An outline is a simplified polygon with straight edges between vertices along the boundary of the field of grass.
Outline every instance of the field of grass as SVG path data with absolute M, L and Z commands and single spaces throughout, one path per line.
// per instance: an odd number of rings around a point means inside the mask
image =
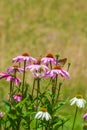
M 17 56 L 23 53 L 23 52 L 27 52 L 34 57 L 44 56 L 48 53 L 50 52 L 54 54 L 60 54 L 60 58 L 62 58 L 67 57 L 69 62 L 71 62 L 70 73 L 71 77 L 69 81 L 65 81 L 65 84 L 63 92 L 64 97 L 68 97 L 72 98 L 75 94 L 80 93 L 87 99 L 87 94 L 86 96 L 87 90 L 87 57 L 87 1 L 85 0 L 31 0 L 0 0 L 0 72 L 5 71 L 5 69 L 11 65 L 12 58 Z M 2 100 L 2 98 L 6 98 L 7 94 L 6 93 L 8 90 L 8 84 L 3 81 L 0 81 L 0 100 Z M 7 89 L 6 87 L 7 84 Z

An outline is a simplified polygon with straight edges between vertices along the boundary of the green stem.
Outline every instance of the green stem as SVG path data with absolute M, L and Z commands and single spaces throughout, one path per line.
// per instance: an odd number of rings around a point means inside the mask
M 37 130 L 38 126 L 38 121 L 36 119 L 36 130 Z
M 54 103 L 55 90 L 55 80 L 52 80 L 52 107 Z
M 63 130 L 63 124 L 64 124 L 62 119 L 62 130 Z
M 47 127 L 45 127 L 45 130 L 47 130 Z
M 34 92 L 35 82 L 35 78 L 33 82 L 32 94 L 32 99 L 33 97 Z
M 62 83 L 60 81 L 59 86 L 57 96 L 56 101 L 58 101 L 60 92 L 61 87 Z
M 55 86 L 57 87 L 58 75 L 56 75 L 56 81 Z
M 74 119 L 72 127 L 72 130 L 74 130 L 74 127 L 76 118 L 78 107 L 76 105 L 76 109 Z
M 44 130 L 43 126 L 42 125 L 42 130 Z
M 18 130 L 20 130 L 20 124 L 21 120 L 19 119 L 17 123 L 18 124 L 17 129 Z
M 30 130 L 30 116 L 28 117 L 27 118 L 28 130 Z M 26 112 L 28 112 L 28 106 L 26 102 L 25 106 L 26 108 Z
M 4 130 L 8 129 L 6 127 L 6 121 L 5 121 L 4 125 L 5 123 L 4 128 Z
M 55 99 L 57 87 L 58 75 L 55 76 L 57 77 L 53 80 L 52 81 L 52 103 L 53 105 L 55 100 L 56 101 Z
M 30 130 L 30 117 L 27 119 L 29 120 L 28 123 L 28 130 Z
M 56 75 L 56 77 L 55 81 L 56 79 L 55 84 L 54 95 L 54 99 L 56 95 L 57 85 L 58 79 L 58 75 Z M 55 101 L 56 103 L 56 98 Z
M 12 90 L 12 81 L 10 81 L 10 96 L 9 94 L 10 98 L 9 96 L 10 99 L 9 99 L 11 102 Z
M 71 64 L 72 63 L 68 63 L 67 72 L 68 72 Z
M 36 107 L 37 107 L 36 111 L 37 111 L 39 103 L 38 101 L 39 97 L 40 87 L 40 79 L 38 77 L 37 82 L 37 100 Z M 38 126 L 38 123 L 36 119 L 36 130 L 37 130 Z
M 22 96 L 24 91 L 25 78 L 25 72 L 26 60 L 24 62 L 24 68 L 23 77 L 22 90 Z
M 12 102 L 11 104 L 12 98 L 13 88 L 12 90 L 13 85 L 12 87 L 13 83 L 14 82 L 10 81 L 10 92 L 9 97 L 10 109 L 11 109 Z
M 40 89 L 40 79 L 37 79 L 37 109 L 38 107 L 38 102 Z
M 13 81 L 12 88 L 12 95 L 14 91 L 14 83 Z M 14 73 L 14 80 L 16 77 L 16 72 L 17 72 L 15 68 Z
M 0 130 L 2 130 L 1 123 L 1 118 L 0 121 Z

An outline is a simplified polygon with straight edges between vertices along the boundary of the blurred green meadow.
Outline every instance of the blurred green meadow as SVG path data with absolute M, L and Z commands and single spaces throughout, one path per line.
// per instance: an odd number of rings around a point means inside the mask
M 87 100 L 87 45 L 87 0 L 34 0 L 0 0 L 0 72 L 4 72 L 8 67 L 12 65 L 12 58 L 22 54 L 22 53 L 27 52 L 34 57 L 45 56 L 47 53 L 60 54 L 60 58 L 64 58 L 67 57 L 69 63 L 70 62 L 71 62 L 71 66 L 69 71 L 70 75 L 71 76 L 69 80 L 65 80 L 64 86 L 63 86 L 61 94 L 64 98 L 70 98 L 74 97 L 77 93 L 81 93 Z M 3 99 L 7 99 L 8 94 L 9 84 L 7 83 L 3 80 L 1 80 L 0 83 L 0 103 L 2 106 L 2 101 Z M 76 130 L 82 130 L 82 126 L 81 125 L 80 120 L 82 121 L 78 115 L 78 118 L 79 122 L 77 122 Z M 67 109 L 73 113 L 75 111 L 69 106 L 69 104 Z M 85 110 L 81 112 L 86 112 L 86 107 L 85 109 Z M 66 128 L 63 130 L 67 130 L 67 126 Z M 68 123 L 71 127 L 71 121 L 70 124 Z M 30 80 L 29 78 L 29 84 L 30 82 L 31 78 Z

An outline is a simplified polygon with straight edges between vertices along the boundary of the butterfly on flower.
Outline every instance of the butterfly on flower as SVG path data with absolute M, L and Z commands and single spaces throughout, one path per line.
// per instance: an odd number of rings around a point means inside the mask
M 57 65 L 63 67 L 67 61 L 67 58 L 62 58 L 64 59 L 60 59 L 57 61 Z

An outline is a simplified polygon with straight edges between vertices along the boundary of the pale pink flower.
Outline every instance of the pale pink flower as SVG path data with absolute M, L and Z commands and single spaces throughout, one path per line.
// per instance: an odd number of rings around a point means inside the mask
M 26 69 L 28 69 L 32 72 L 34 77 L 37 78 L 43 78 L 41 77 L 46 78 L 48 77 L 48 73 L 47 73 L 49 69 L 47 66 L 43 65 L 33 64 L 35 65 L 32 65 L 26 66 Z
M 20 72 L 24 72 L 24 69 L 17 66 L 14 66 L 7 68 L 7 70 L 8 73 Z
M 0 79 L 6 78 L 7 83 L 8 82 L 13 81 L 17 86 L 20 81 L 20 79 L 15 77 L 8 73 L 3 72 L 1 73 L 0 74 Z
M 34 62 L 36 62 L 36 59 L 28 55 L 28 53 L 24 53 L 23 55 L 20 55 L 12 59 L 14 60 L 11 61 L 15 62 L 19 62 L 28 61 L 26 62 L 31 63 L 31 61 Z
M 49 53 L 48 55 L 47 53 L 47 56 L 42 58 L 41 61 L 41 62 L 46 64 L 48 67 L 49 64 L 53 64 L 56 65 L 57 64 L 57 60 L 56 59 L 53 55 L 54 54 Z
M 50 76 L 53 80 L 59 73 L 62 77 L 68 78 L 67 79 L 70 77 L 69 73 L 58 66 L 56 66 L 51 70 L 50 71 Z
M 13 97 L 16 102 L 20 102 L 22 99 L 22 95 L 20 94 L 14 94 Z

